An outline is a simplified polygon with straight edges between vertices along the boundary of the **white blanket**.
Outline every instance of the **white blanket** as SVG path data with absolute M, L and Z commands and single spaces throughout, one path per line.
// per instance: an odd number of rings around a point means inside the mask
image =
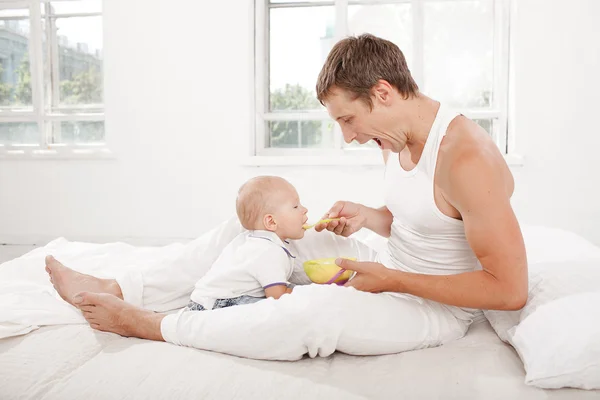
M 136 247 L 122 243 L 96 244 L 73 242 L 60 238 L 21 257 L 3 264 L 0 267 L 0 338 L 24 334 L 45 325 L 56 325 L 85 323 L 81 313 L 74 307 L 63 301 L 53 287 L 45 270 L 44 256 L 51 254 L 66 265 L 78 271 L 100 277 L 115 277 L 119 272 L 135 269 L 143 269 L 161 262 L 167 269 L 170 263 L 175 262 L 186 247 L 180 243 L 162 247 Z
M 81 314 L 75 307 L 62 300 L 49 281 L 49 277 L 45 271 L 45 256 L 50 254 L 67 266 L 77 271 L 102 278 L 114 278 L 128 271 L 160 270 L 165 273 L 157 277 L 162 281 L 170 278 L 174 271 L 181 275 L 171 279 L 184 295 L 186 303 L 196 280 L 189 281 L 184 271 L 191 269 L 196 271 L 195 276 L 202 276 L 211 265 L 203 261 L 216 259 L 219 248 L 223 248 L 238 232 L 240 228 L 236 220 L 228 220 L 221 225 L 222 229 L 217 228 L 186 244 L 173 244 L 162 247 L 137 247 L 122 243 L 97 244 L 74 242 L 70 242 L 62 238 L 53 241 L 41 248 L 36 249 L 21 257 L 0 265 L 0 338 L 25 334 L 42 326 L 86 323 Z M 303 284 L 311 283 L 302 270 L 302 262 L 307 259 L 342 254 L 347 251 L 354 254 L 352 241 L 327 233 L 317 233 L 311 230 L 305 236 L 318 235 L 318 240 L 296 242 L 296 249 L 303 251 L 296 260 L 292 282 Z M 359 241 L 367 242 L 380 251 L 387 241 L 373 233 L 365 230 L 356 236 Z M 367 259 L 372 259 L 374 253 L 363 250 L 361 254 Z M 174 307 L 154 311 L 170 311 Z

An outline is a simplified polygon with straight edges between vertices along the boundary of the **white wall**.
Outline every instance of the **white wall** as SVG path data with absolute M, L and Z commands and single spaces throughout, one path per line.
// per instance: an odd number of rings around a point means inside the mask
M 252 0 L 203 2 L 190 0 L 160 0 L 150 7 L 142 0 L 122 2 L 107 0 L 105 4 L 105 37 L 106 123 L 110 147 L 117 153 L 114 161 L 0 161 L 0 241 L 25 243 L 40 242 L 59 236 L 81 240 L 165 241 L 195 237 L 233 213 L 236 188 L 249 177 L 258 174 L 280 174 L 295 184 L 313 219 L 318 218 L 335 199 L 349 199 L 377 206 L 381 197 L 381 168 L 339 167 L 280 167 L 256 168 L 239 166 L 239 158 L 246 153 L 248 133 L 253 122 L 250 109 L 252 56 L 250 46 Z M 599 133 L 595 120 L 600 67 L 599 30 L 593 25 L 600 15 L 600 3 L 593 0 L 556 1 L 520 0 L 516 22 L 515 74 L 516 98 L 515 122 L 519 149 L 526 157 L 524 166 L 514 169 L 518 187 L 513 203 L 522 222 L 556 226 L 573 230 L 600 244 L 600 191 L 596 186 L 595 173 L 600 172 Z
M 600 245 L 600 127 L 598 123 L 600 82 L 600 27 L 597 22 L 600 17 L 600 2 L 593 0 L 575 0 L 567 2 L 555 0 L 518 0 L 515 28 L 516 96 L 515 125 L 519 149 L 526 157 L 525 166 L 515 172 L 519 189 L 513 202 L 523 222 L 556 226 L 572 230 Z

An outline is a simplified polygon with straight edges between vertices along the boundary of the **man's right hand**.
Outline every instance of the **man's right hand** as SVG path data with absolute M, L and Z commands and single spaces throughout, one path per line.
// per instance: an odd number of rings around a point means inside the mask
M 322 223 L 315 226 L 315 231 L 320 232 L 325 229 L 341 236 L 347 237 L 364 227 L 366 223 L 366 218 L 364 214 L 364 206 L 354 203 L 346 201 L 337 201 L 331 208 L 328 213 L 324 215 L 323 219 L 332 218 L 340 218 L 337 220 L 331 221 L 327 223 Z

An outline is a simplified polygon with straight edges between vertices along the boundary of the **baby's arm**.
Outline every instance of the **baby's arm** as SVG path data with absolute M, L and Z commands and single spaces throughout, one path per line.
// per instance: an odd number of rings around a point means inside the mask
M 292 293 L 292 288 L 289 288 L 282 284 L 283 285 L 276 285 L 269 287 L 265 289 L 265 295 L 267 298 L 271 297 L 275 299 L 278 299 L 283 295 L 287 293 Z
M 282 295 L 292 292 L 292 288 L 288 288 L 288 278 L 292 271 L 292 265 L 286 252 L 282 249 L 269 243 L 264 243 L 263 251 L 257 252 L 253 255 L 253 260 L 249 264 L 250 272 L 254 277 L 263 289 L 266 297 L 269 298 L 279 299 Z

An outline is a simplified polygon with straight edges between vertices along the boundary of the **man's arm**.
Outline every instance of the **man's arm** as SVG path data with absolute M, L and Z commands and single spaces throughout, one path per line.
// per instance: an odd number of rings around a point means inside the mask
M 342 236 L 347 237 L 365 227 L 384 237 L 389 237 L 393 218 L 391 213 L 385 206 L 378 209 L 371 208 L 364 205 L 346 201 L 337 201 L 323 218 L 337 218 L 327 223 L 322 223 L 315 226 L 315 231 L 320 232 L 325 229 Z
M 391 234 L 391 225 L 393 221 L 393 217 L 386 205 L 377 209 L 364 206 L 362 206 L 363 210 L 360 211 L 364 214 L 366 220 L 365 225 L 366 228 L 376 233 L 385 238 L 389 238 Z M 385 164 L 386 164 L 391 152 L 390 150 L 382 150 L 382 156 Z
M 365 206 L 364 205 L 346 201 L 338 201 L 332 207 L 322 218 L 340 218 L 329 222 L 316 225 L 315 229 L 318 233 L 325 229 L 342 236 L 347 237 L 356 232 L 364 227 L 376 233 L 385 238 L 389 238 L 391 233 L 391 225 L 393 221 L 393 216 L 386 206 L 377 209 Z M 382 154 L 385 164 L 390 154 L 390 150 L 383 150 Z
M 519 225 L 510 204 L 510 195 L 502 164 L 504 160 L 483 152 L 460 158 L 450 167 L 447 181 L 443 188 L 446 200 L 459 211 L 463 219 L 467 239 L 484 270 L 452 275 L 441 276 L 408 273 L 388 269 L 379 264 L 369 263 L 355 263 L 343 259 L 339 264 L 348 269 L 355 270 L 360 273 L 347 284 L 361 290 L 376 292 L 390 291 L 407 293 L 450 305 L 472 308 L 509 310 L 522 308 L 527 300 L 528 288 L 526 252 Z
M 361 212 L 365 218 L 365 228 L 366 228 L 386 238 L 389 238 L 391 234 L 391 227 L 393 220 L 393 216 L 386 206 L 381 207 L 376 209 L 361 205 Z
M 465 152 L 450 165 L 448 179 L 442 188 L 446 200 L 459 211 L 463 219 L 466 237 L 472 249 L 482 265 L 482 270 L 450 276 L 422 276 L 404 275 L 399 282 L 399 289 L 408 293 L 457 306 L 488 309 L 521 309 L 526 302 L 528 293 L 528 282 L 526 252 L 522 235 L 519 225 L 510 203 L 512 184 L 507 182 L 504 161 L 499 153 L 495 151 L 487 151 Z

